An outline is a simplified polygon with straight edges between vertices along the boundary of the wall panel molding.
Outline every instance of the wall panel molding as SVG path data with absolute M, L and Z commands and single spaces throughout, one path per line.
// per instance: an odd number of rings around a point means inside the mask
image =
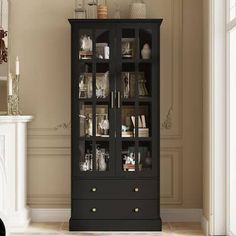
M 182 158 L 182 147 L 176 148 L 168 147 L 170 148 L 161 148 L 160 166 L 161 170 L 161 183 L 160 187 L 161 199 L 161 205 L 182 205 L 182 165 L 183 167 Z

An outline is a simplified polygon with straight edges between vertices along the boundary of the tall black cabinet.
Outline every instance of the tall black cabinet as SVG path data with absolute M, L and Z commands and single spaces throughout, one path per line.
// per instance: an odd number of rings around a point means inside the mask
M 72 63 L 71 94 L 72 143 L 71 178 L 71 209 L 70 230 L 161 230 L 160 207 L 160 117 L 160 31 L 161 19 L 128 20 L 124 19 L 116 20 L 80 20 L 70 19 L 72 31 L 71 44 Z

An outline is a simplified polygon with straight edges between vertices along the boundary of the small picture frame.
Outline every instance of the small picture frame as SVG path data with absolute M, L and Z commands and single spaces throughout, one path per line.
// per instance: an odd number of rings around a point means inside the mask
M 124 58 L 128 58 L 126 59 L 132 58 L 134 57 L 135 45 L 135 38 L 122 38 L 121 46 L 122 56 Z

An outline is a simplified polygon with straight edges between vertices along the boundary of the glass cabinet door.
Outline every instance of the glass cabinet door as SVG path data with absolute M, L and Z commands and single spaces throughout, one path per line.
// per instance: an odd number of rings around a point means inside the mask
M 152 112 L 157 110 L 156 103 L 152 101 L 157 101 L 155 93 L 155 89 L 157 90 L 157 84 L 154 80 L 153 75 L 153 66 L 156 62 L 151 53 L 153 47 L 152 42 L 152 30 L 145 27 L 141 28 L 136 26 L 127 28 L 119 28 L 119 34 L 118 41 L 120 41 L 118 59 L 120 62 L 119 75 L 116 81 L 117 96 L 118 102 L 117 119 L 118 123 L 117 132 L 117 145 L 119 156 L 117 159 L 117 172 L 121 175 L 141 176 L 146 175 L 152 175 L 155 170 L 156 156 L 153 155 L 155 150 L 154 149 L 155 141 L 152 134 L 153 127 L 157 129 L 156 125 L 154 124 L 157 120 L 155 118 L 157 114 Z M 157 138 L 157 132 L 154 136 Z
M 110 55 L 112 55 L 113 38 L 113 31 L 106 26 L 103 28 L 98 28 L 78 29 L 78 61 L 77 65 L 78 79 L 78 121 L 78 154 L 79 152 L 77 163 L 80 176 L 97 176 L 112 175 L 114 172 L 114 137 L 114 111 L 111 97 L 111 93 L 114 89 L 114 84 L 111 78 L 113 73 L 112 64 L 110 60 Z

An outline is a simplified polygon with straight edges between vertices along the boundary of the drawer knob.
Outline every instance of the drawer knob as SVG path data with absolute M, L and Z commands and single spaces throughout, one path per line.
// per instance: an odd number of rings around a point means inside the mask
M 134 212 L 137 213 L 139 212 L 139 208 L 134 208 Z
M 94 187 L 90 190 L 93 192 L 96 192 L 97 191 L 96 187 Z
M 91 211 L 95 213 L 97 210 L 96 208 L 92 208 Z
M 134 192 L 139 192 L 139 188 L 137 187 L 135 187 L 134 190 Z

